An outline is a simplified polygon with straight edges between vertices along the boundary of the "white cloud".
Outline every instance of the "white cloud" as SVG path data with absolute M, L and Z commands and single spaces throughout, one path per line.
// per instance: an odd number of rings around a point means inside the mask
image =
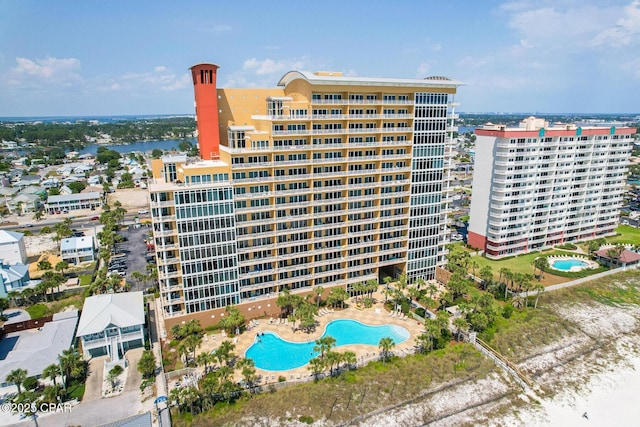
M 77 72 L 81 67 L 81 61 L 75 58 L 63 58 L 61 59 L 49 57 L 42 59 L 30 59 L 17 56 L 16 61 L 17 65 L 9 70 L 6 74 L 0 76 L 3 82 L 10 86 L 19 87 L 25 87 L 56 86 L 67 87 L 80 81 L 80 77 Z
M 428 76 L 431 69 L 431 65 L 429 63 L 423 62 L 425 63 L 422 63 L 418 66 L 417 75 L 418 78 L 424 78 Z
M 157 66 L 153 71 L 141 73 L 128 73 L 116 78 L 116 83 L 128 89 L 152 90 L 172 91 L 181 90 L 189 86 L 191 81 L 189 75 L 186 73 L 178 75 L 174 73 L 170 70 L 163 66 Z
M 442 45 L 440 43 L 436 43 L 430 47 L 432 51 L 437 52 L 442 50 Z
M 614 46 L 626 45 L 638 40 L 640 32 L 640 0 L 634 0 L 626 5 L 590 0 L 577 1 L 573 0 L 544 0 L 535 2 L 525 1 L 508 2 L 502 5 L 499 10 L 506 16 L 509 27 L 521 36 L 521 42 L 539 48 L 543 45 L 546 50 L 560 50 L 570 48 L 581 48 L 590 49 L 595 46 L 609 45 Z
M 300 58 L 293 58 L 277 61 L 268 58 L 263 60 L 259 60 L 255 58 L 247 59 L 243 64 L 243 70 L 253 72 L 257 75 L 280 74 L 292 70 L 301 70 L 305 68 L 308 61 L 306 57 Z
M 602 31 L 593 38 L 591 44 L 595 46 L 607 45 L 616 46 L 625 46 L 637 41 L 640 34 L 640 1 L 636 0 L 623 9 L 623 16 L 618 20 L 613 28 L 608 28 Z

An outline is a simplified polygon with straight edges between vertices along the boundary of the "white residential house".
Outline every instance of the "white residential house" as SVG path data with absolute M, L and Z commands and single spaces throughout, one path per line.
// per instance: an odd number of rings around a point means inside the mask
M 61 195 L 68 195 L 73 194 L 73 191 L 66 185 L 64 185 L 60 188 L 59 193 Z M 66 180 L 65 181 L 66 183 Z
M 90 176 L 87 180 L 88 185 L 93 186 L 100 185 L 100 180 L 101 176 L 97 175 L 93 175 L 95 176 Z
M 27 254 L 24 239 L 24 235 L 21 233 L 4 230 L 0 230 L 0 257 L 4 262 L 4 263 L 9 265 L 14 264 L 27 264 Z
M 107 355 L 114 361 L 119 360 L 127 350 L 143 346 L 145 341 L 144 328 L 145 321 L 143 292 L 128 292 L 126 293 L 104 294 L 90 297 L 85 300 L 76 336 L 81 338 L 83 351 L 85 358 Z
M 45 188 L 51 188 L 58 187 L 59 183 L 59 180 L 56 178 L 51 177 L 53 178 L 49 178 L 41 182 L 41 186 Z
M 42 199 L 38 193 L 22 192 L 10 200 L 11 209 L 20 215 L 22 215 L 36 211 L 42 204 Z
M 77 164 L 77 165 L 73 170 L 73 174 L 83 175 L 83 177 L 86 172 L 90 172 L 93 171 L 93 166 L 82 163 L 81 164 Z
M 5 149 L 15 149 L 18 147 L 18 143 L 15 141 L 4 141 L 3 139 L 2 144 L 2 148 Z
M 63 239 L 61 242 L 61 259 L 71 264 L 78 264 L 83 262 L 92 261 L 96 258 L 94 257 L 95 251 L 93 237 L 89 236 L 82 237 L 74 237 Z

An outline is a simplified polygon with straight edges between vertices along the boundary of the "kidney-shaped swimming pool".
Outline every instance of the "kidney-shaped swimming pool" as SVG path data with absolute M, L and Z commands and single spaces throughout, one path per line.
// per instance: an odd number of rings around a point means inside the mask
M 245 351 L 245 356 L 254 360 L 256 368 L 273 371 L 281 371 L 293 369 L 306 365 L 310 360 L 318 355 L 313 349 L 317 345 L 312 341 L 298 343 L 284 340 L 275 333 L 268 331 L 261 335 L 257 336 L 253 344 Z M 383 337 L 390 337 L 397 344 L 404 342 L 410 337 L 409 331 L 403 327 L 388 324 L 379 326 L 372 326 L 348 319 L 340 319 L 329 322 L 322 336 L 330 336 L 336 339 L 336 346 L 340 346 L 352 344 L 361 344 L 377 346 Z

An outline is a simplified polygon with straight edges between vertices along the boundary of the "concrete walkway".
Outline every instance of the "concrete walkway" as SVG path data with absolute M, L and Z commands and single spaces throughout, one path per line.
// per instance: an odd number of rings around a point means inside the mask
M 92 358 L 89 362 L 89 370 L 85 386 L 85 393 L 83 398 L 83 402 L 87 402 L 103 398 L 102 397 L 102 392 L 104 376 L 104 364 L 108 357 L 109 356 L 99 356 L 101 357 Z

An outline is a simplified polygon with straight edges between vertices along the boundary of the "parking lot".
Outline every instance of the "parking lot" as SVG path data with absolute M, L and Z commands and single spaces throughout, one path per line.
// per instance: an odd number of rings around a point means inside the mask
M 116 260 L 115 269 L 121 272 L 131 286 L 131 291 L 144 291 L 146 287 L 151 286 L 132 280 L 132 273 L 137 271 L 143 274 L 148 274 L 146 269 L 147 261 L 147 250 L 145 242 L 145 238 L 151 229 L 145 226 L 137 228 L 132 226 L 127 229 L 122 230 L 119 234 L 123 236 L 126 240 L 116 245 L 116 253 L 112 255 L 112 263 Z

